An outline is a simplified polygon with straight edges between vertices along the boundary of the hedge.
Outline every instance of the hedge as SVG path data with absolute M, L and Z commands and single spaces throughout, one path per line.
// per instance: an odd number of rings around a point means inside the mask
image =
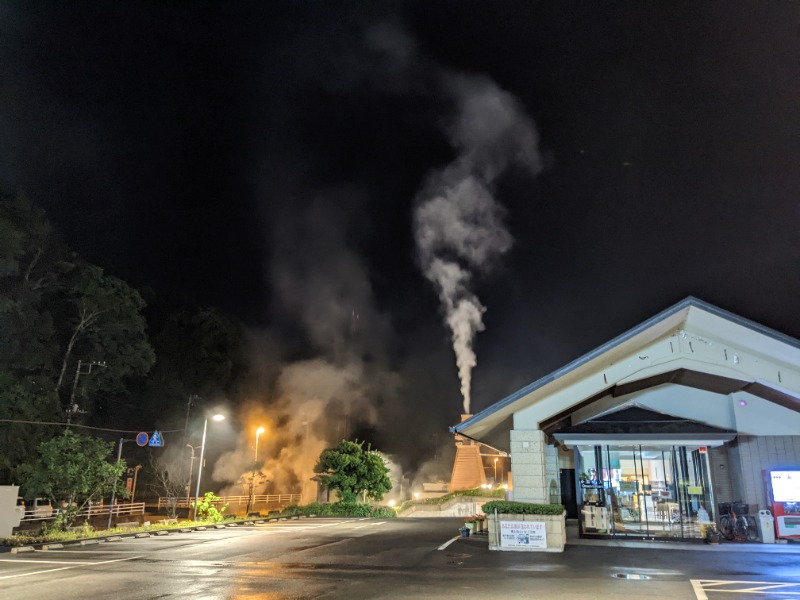
M 294 505 L 287 506 L 280 514 L 282 516 L 312 516 L 364 517 L 383 518 L 389 518 L 396 517 L 396 513 L 392 508 L 380 506 L 373 506 L 368 504 L 339 502 L 327 504 L 315 503 L 317 502 L 302 506 Z
M 540 504 L 499 500 L 485 503 L 481 508 L 486 515 L 494 514 L 495 510 L 499 514 L 523 514 L 546 515 L 561 515 L 564 511 L 564 506 L 560 504 Z

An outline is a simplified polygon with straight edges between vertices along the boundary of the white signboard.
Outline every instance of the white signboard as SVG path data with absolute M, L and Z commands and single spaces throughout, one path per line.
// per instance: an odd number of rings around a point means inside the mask
M 538 548 L 547 548 L 546 529 L 546 522 L 516 521 L 500 521 L 500 543 L 501 547 Z
M 771 477 L 773 496 L 774 502 L 796 502 L 800 501 L 800 471 L 771 471 Z

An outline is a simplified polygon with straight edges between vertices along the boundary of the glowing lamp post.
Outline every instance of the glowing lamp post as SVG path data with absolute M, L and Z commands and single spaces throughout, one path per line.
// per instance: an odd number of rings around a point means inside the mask
M 197 508 L 199 501 L 199 495 L 201 480 L 204 457 L 204 452 L 207 430 L 208 418 L 206 417 L 204 421 L 204 426 L 201 447 L 201 452 L 199 460 L 198 474 L 196 488 L 196 492 L 193 515 L 193 521 L 196 521 Z M 225 419 L 225 416 L 221 414 L 216 414 L 211 417 L 211 419 L 218 422 Z
M 257 463 L 258 459 L 258 448 L 259 438 L 261 434 L 265 431 L 264 427 L 259 427 L 256 431 L 255 453 L 255 463 Z
M 264 427 L 259 427 L 256 431 L 254 464 L 251 479 L 249 483 L 249 492 L 246 513 L 249 514 L 255 503 L 255 485 L 256 473 L 258 462 L 258 451 L 259 437 L 265 431 Z

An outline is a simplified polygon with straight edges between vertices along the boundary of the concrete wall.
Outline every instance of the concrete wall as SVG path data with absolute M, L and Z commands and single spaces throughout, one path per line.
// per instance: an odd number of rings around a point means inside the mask
M 734 443 L 730 445 L 729 452 L 733 469 L 731 474 L 733 486 L 738 495 L 734 500 L 741 500 L 749 505 L 751 511 L 767 508 L 767 492 L 763 474 L 764 470 L 800 469 L 800 435 L 768 436 L 749 436 L 740 434 Z
M 740 499 L 736 496 L 733 480 L 734 470 L 729 454 L 729 450 L 727 446 L 722 446 L 709 448 L 708 455 L 709 473 L 714 496 L 714 509 L 716 517 L 720 517 L 717 513 L 718 505 L 723 502 L 730 502 Z
M 477 514 L 482 514 L 481 506 L 487 502 L 499 499 L 491 497 L 471 497 L 469 500 L 464 497 L 457 497 L 444 504 L 427 505 L 423 504 L 417 504 L 404 511 L 398 516 L 403 517 L 465 517 Z

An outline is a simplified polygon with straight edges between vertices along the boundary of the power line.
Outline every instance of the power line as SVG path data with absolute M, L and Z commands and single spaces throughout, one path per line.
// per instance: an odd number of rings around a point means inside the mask
M 0 423 L 13 423 L 22 424 L 45 425 L 50 425 L 81 428 L 102 431 L 120 433 L 138 433 L 143 430 L 126 430 L 105 428 L 82 425 L 72 423 L 54 422 L 28 421 L 22 420 L 0 419 Z M 163 433 L 181 432 L 185 429 L 177 429 L 175 430 L 165 430 L 161 432 Z

